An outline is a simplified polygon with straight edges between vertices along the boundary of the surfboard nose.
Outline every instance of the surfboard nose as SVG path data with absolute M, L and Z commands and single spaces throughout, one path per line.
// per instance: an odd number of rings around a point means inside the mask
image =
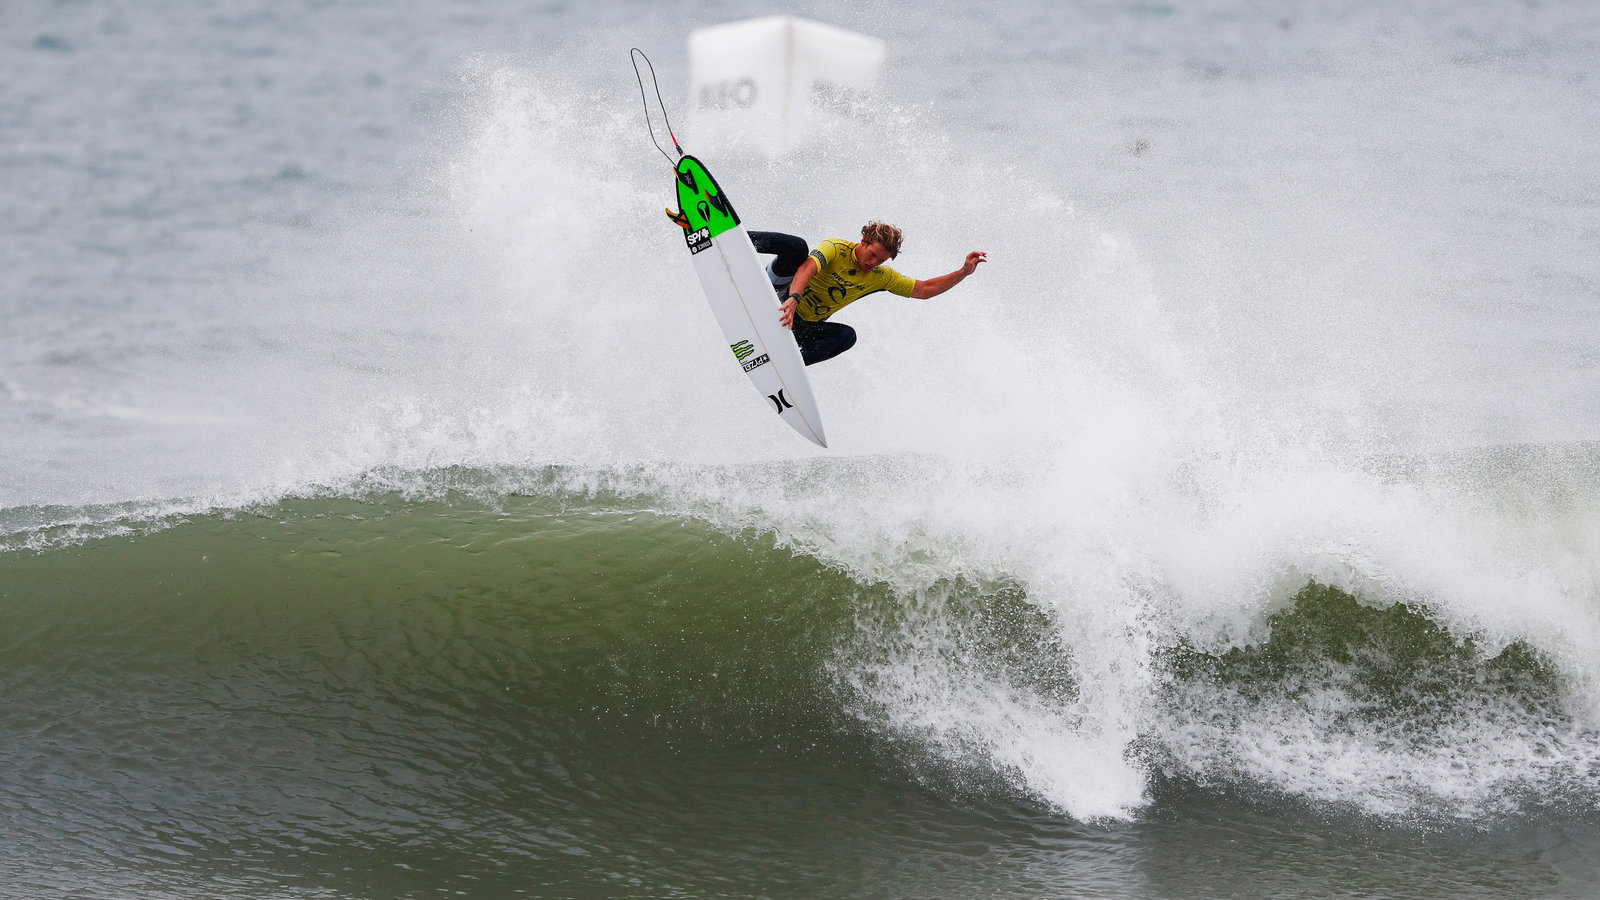
M 801 424 L 791 420 L 790 424 L 795 430 L 820 447 L 827 449 L 826 437 L 821 428 L 820 423 L 813 429 L 809 423 Z M 804 422 L 802 417 L 796 416 L 795 418 Z

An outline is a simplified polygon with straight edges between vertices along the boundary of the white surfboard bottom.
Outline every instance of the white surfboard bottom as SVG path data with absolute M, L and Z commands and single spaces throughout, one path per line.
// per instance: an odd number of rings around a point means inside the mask
M 796 431 L 818 445 L 828 446 L 801 355 L 790 330 L 779 322 L 777 297 L 745 229 L 741 224 L 717 236 L 706 249 L 692 255 L 693 264 L 716 319 L 740 365 L 773 410 Z

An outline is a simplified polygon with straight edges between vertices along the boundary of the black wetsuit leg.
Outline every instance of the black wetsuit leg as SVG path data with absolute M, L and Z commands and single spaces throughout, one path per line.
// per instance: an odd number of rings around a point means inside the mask
M 760 231 L 747 231 L 757 253 L 777 256 L 772 265 L 773 273 L 782 278 L 791 278 L 807 257 L 810 249 L 802 238 L 784 233 Z
M 850 349 L 857 341 L 856 332 L 852 327 L 844 324 L 825 321 L 819 322 L 808 322 L 796 316 L 794 320 L 793 332 L 806 366 L 830 359 Z

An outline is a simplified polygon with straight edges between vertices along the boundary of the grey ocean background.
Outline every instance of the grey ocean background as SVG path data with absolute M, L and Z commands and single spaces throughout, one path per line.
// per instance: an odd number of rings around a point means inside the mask
M 559 4 L 79 2 L 0 7 L 0 897 L 784 897 L 1593 896 L 1600 874 L 1600 103 L 1600 7 L 1590 3 Z M 833 448 L 818 452 L 773 421 L 728 360 L 664 207 L 672 184 L 646 134 L 627 50 L 650 51 L 686 147 L 709 162 L 752 227 L 848 238 L 870 217 L 905 228 L 901 271 L 930 277 L 983 248 L 991 262 L 952 293 L 921 305 L 878 295 L 840 315 L 862 335 L 854 351 L 811 371 Z M 682 48 L 692 28 L 781 12 L 874 34 L 891 47 L 886 82 L 871 115 L 775 160 L 695 144 Z

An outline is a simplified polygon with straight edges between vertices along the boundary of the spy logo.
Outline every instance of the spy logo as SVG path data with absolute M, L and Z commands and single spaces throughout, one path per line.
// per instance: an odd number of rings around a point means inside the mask
M 692 255 L 711 247 L 709 228 L 704 227 L 697 230 L 685 232 L 686 243 Z
M 776 412 L 781 415 L 786 408 L 793 408 L 793 404 L 788 401 L 784 394 L 783 388 L 774 395 L 768 395 L 768 400 L 774 403 Z
M 742 340 L 730 346 L 736 357 L 736 359 L 742 362 L 753 353 L 755 348 L 749 341 Z

